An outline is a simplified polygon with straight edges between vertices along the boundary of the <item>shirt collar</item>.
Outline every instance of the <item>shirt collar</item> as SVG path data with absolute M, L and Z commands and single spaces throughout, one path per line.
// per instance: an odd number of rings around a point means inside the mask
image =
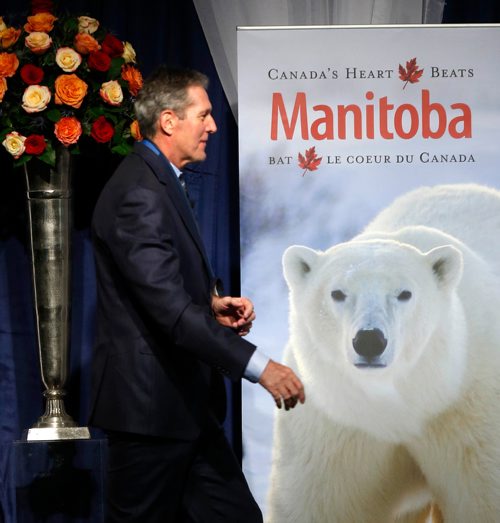
M 144 139 L 143 138 L 142 143 L 152 151 L 158 156 L 164 156 L 160 150 L 157 146 L 157 145 L 148 139 Z M 180 170 L 165 157 L 170 164 L 176 175 L 178 178 L 182 173 L 182 171 Z

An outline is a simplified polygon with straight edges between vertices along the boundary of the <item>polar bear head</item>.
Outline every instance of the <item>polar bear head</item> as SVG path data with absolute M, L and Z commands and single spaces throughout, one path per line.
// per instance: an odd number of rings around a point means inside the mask
M 283 258 L 284 275 L 290 290 L 291 321 L 290 326 L 293 345 L 298 347 L 295 356 L 301 363 L 306 374 L 313 364 L 331 365 L 348 374 L 392 375 L 409 371 L 421 357 L 430 341 L 441 327 L 450 325 L 444 318 L 450 313 L 450 300 L 462 276 L 462 255 L 458 249 L 450 245 L 440 246 L 424 253 L 411 245 L 388 239 L 375 239 L 349 242 L 335 246 L 325 252 L 319 252 L 303 246 L 291 246 L 285 252 Z

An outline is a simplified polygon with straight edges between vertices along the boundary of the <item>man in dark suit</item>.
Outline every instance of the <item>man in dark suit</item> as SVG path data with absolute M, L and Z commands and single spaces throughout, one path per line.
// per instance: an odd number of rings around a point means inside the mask
M 95 207 L 92 225 L 98 288 L 97 329 L 93 366 L 93 390 L 91 404 L 91 424 L 106 430 L 109 439 L 108 496 L 108 521 L 146 523 L 162 522 L 245 523 L 262 522 L 262 516 L 249 490 L 239 465 L 223 433 L 221 423 L 225 414 L 225 393 L 223 375 L 237 381 L 242 377 L 259 383 L 271 393 L 278 407 L 292 408 L 305 399 L 302 384 L 291 369 L 267 358 L 242 336 L 248 333 L 255 316 L 251 300 L 220 295 L 189 204 L 179 179 L 186 164 L 205 160 L 207 139 L 217 130 L 206 89 L 207 77 L 195 71 L 176 71 L 160 67 L 144 84 L 135 106 L 141 132 L 145 138 L 120 165 L 103 190 Z

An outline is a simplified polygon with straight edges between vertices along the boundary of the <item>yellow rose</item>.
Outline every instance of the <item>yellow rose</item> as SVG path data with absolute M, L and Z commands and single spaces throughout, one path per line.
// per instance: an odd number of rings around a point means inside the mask
M 4 18 L 0 16 L 0 32 L 6 29 L 7 29 L 7 27 L 3 19 Z
M 128 42 L 124 42 L 124 50 L 122 56 L 122 57 L 125 61 L 125 63 L 136 63 L 136 53 L 132 45 Z
M 64 104 L 77 109 L 80 107 L 87 93 L 88 85 L 75 74 L 70 74 L 68 75 L 60 75 L 55 81 L 55 103 L 59 105 Z
M 31 32 L 25 39 L 25 45 L 35 54 L 42 54 L 49 49 L 52 44 L 52 40 L 48 34 L 44 32 Z
M 50 91 L 47 86 L 33 85 L 29 85 L 25 90 L 22 99 L 22 106 L 25 111 L 29 113 L 33 113 L 40 112 L 46 109 L 47 106 L 51 99 L 51 95 Z
M 69 47 L 62 47 L 57 50 L 55 59 L 57 64 L 63 71 L 68 73 L 73 72 L 78 68 L 82 61 L 82 56 L 73 49 Z
M 27 137 L 20 135 L 18 132 L 14 131 L 7 134 L 2 144 L 8 152 L 10 154 L 17 160 L 25 151 L 24 143 Z
M 102 84 L 99 92 L 102 99 L 107 103 L 111 105 L 116 106 L 120 105 L 123 100 L 123 92 L 119 82 L 115 80 L 111 80 Z
M 86 16 L 78 16 L 78 32 L 81 33 L 93 34 L 97 30 L 99 26 L 99 21 L 93 18 Z
M 0 102 L 2 101 L 5 94 L 7 90 L 7 82 L 6 78 L 0 77 Z

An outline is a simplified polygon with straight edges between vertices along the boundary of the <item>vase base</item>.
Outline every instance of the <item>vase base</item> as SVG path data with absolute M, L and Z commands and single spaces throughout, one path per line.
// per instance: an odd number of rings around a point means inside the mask
M 90 439 L 90 433 L 88 427 L 48 427 L 44 428 L 30 428 L 26 433 L 25 439 L 28 441 L 46 441 L 69 440 Z

